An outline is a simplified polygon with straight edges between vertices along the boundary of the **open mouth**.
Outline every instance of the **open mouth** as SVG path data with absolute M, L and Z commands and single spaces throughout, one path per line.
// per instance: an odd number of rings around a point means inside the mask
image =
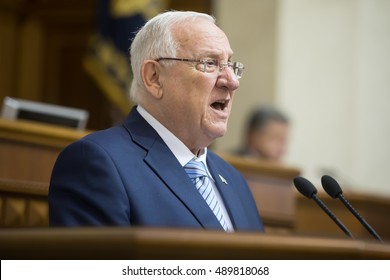
M 227 108 L 229 102 L 227 101 L 229 100 L 224 100 L 222 101 L 217 101 L 211 104 L 211 107 L 216 110 L 220 110 L 222 111 L 226 109 L 224 108 Z

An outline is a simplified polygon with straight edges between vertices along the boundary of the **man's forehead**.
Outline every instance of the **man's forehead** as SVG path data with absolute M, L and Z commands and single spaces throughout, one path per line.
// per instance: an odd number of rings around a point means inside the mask
M 174 29 L 173 34 L 176 40 L 179 45 L 179 49 L 186 50 L 192 50 L 197 51 L 200 55 L 204 55 L 223 56 L 227 55 L 230 57 L 234 54 L 230 46 L 228 39 L 223 31 L 217 26 L 213 23 L 208 21 L 203 20 L 203 22 L 198 24 L 194 22 L 190 22 L 186 25 L 177 25 Z

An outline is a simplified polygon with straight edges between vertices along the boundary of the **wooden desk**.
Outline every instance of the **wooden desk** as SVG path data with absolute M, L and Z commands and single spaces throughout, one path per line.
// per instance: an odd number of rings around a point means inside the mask
M 0 259 L 7 259 L 160 259 L 390 259 L 390 247 L 389 243 L 368 242 L 338 238 L 322 238 L 295 236 L 287 236 L 269 235 L 254 233 L 229 233 L 212 231 L 173 229 L 127 228 L 121 228 L 52 228 L 30 229 L 6 229 L 0 231 Z
M 27 181 L 41 182 L 48 183 L 50 179 L 51 171 L 55 161 L 59 153 L 65 146 L 89 133 L 90 132 L 81 132 L 73 129 L 27 121 L 11 121 L 0 118 L 0 178 Z

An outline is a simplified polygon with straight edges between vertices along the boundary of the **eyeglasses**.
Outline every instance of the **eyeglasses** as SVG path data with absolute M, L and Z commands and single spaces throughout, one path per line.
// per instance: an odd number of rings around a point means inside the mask
M 242 76 L 244 68 L 243 64 L 239 62 L 231 62 L 229 61 L 225 63 L 221 62 L 216 59 L 207 59 L 197 60 L 193 59 L 177 58 L 167 58 L 164 57 L 154 60 L 158 62 L 162 60 L 170 60 L 188 62 L 196 63 L 196 69 L 202 72 L 209 73 L 213 73 L 218 69 L 220 74 L 224 69 L 226 67 L 227 67 L 231 69 L 237 78 L 239 80 Z

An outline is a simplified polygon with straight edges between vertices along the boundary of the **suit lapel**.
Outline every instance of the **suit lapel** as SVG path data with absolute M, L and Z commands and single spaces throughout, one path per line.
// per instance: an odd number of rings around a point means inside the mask
M 146 156 L 144 160 L 150 167 L 172 192 L 185 206 L 193 215 L 195 218 L 205 229 L 222 228 L 217 219 L 201 195 L 196 189 L 192 182 L 174 155 L 156 132 L 139 114 L 135 109 L 133 109 L 124 125 L 129 132 L 134 142 L 143 147 L 147 152 Z
M 238 198 L 236 191 L 240 188 L 234 185 L 236 183 L 224 169 L 219 168 L 218 164 L 212 159 L 211 155 L 208 155 L 208 167 L 212 176 L 215 180 L 215 183 L 224 201 L 225 206 L 233 225 L 235 229 L 239 229 L 246 226 L 246 220 L 245 212 L 243 208 L 242 203 Z

